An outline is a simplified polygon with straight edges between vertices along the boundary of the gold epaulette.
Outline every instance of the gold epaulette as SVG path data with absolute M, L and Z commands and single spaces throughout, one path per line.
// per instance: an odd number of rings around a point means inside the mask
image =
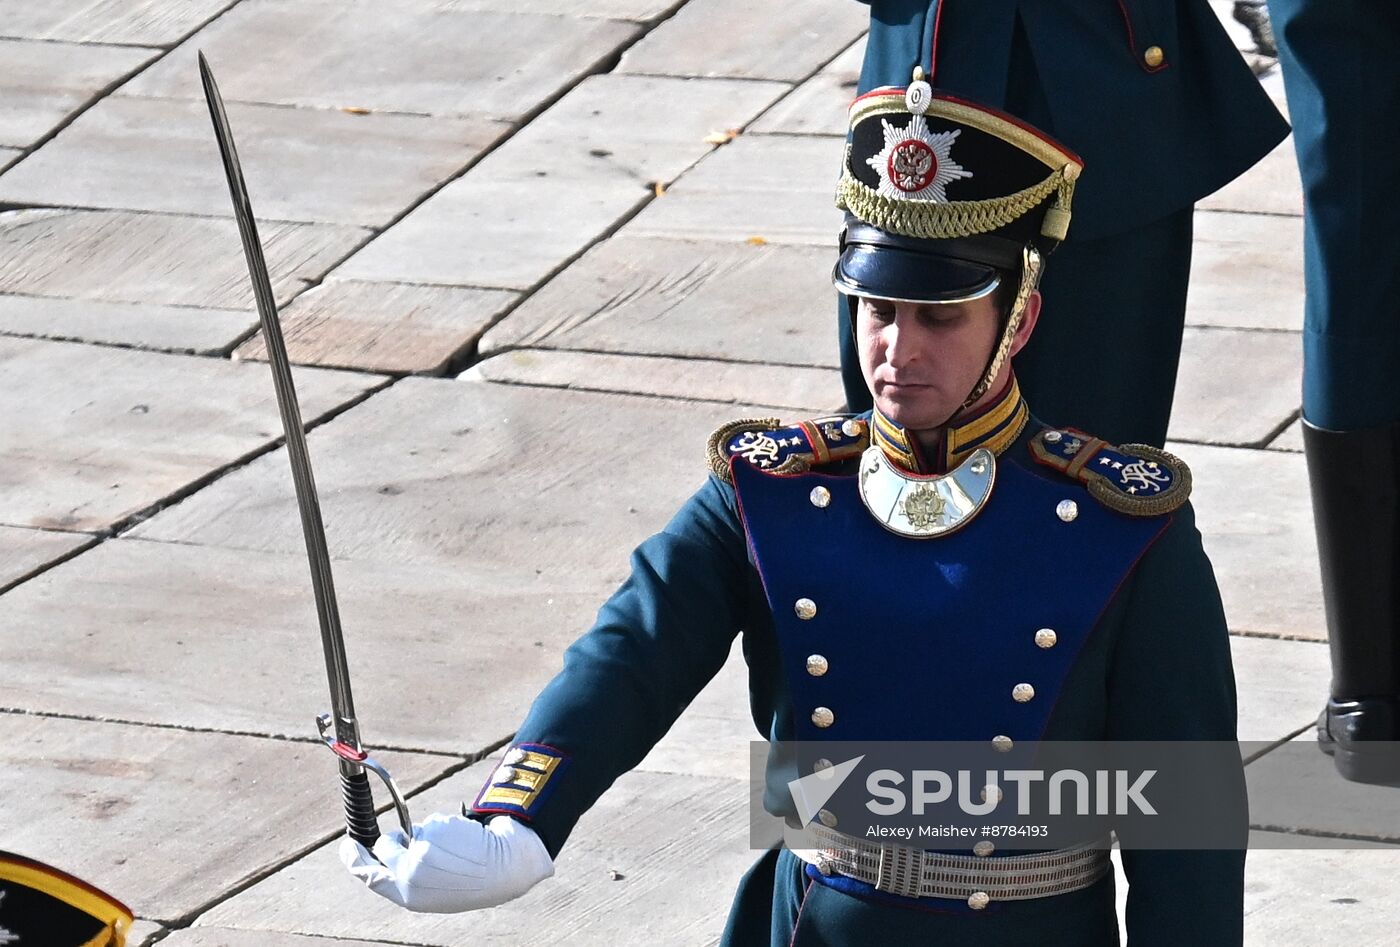
M 1185 463 L 1170 453 L 1148 445 L 1130 444 L 1116 446 L 1072 428 L 1043 430 L 1032 439 L 1030 447 L 1034 459 L 1084 483 L 1090 494 L 1110 509 L 1130 515 L 1155 516 L 1175 511 L 1187 501 L 1191 488 L 1191 472 Z
M 777 419 L 741 419 L 724 424 L 709 437 L 708 458 L 712 471 L 725 482 L 732 482 L 730 464 L 741 460 L 766 473 L 779 474 L 801 473 L 815 467 L 857 456 L 869 445 L 869 425 L 865 418 L 840 415 L 799 422 L 786 427 Z

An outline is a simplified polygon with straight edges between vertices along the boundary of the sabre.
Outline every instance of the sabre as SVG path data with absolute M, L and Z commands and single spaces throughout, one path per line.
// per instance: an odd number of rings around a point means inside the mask
M 198 56 L 202 82 L 232 199 L 275 386 L 307 552 L 331 697 L 332 713 L 319 715 L 316 721 L 320 737 L 338 757 L 348 834 L 369 849 L 379 837 L 370 784 L 365 770 L 373 771 L 387 786 L 405 834 L 412 838 L 412 825 L 407 805 L 388 771 L 363 751 L 354 709 L 344 644 L 322 518 L 293 380 L 264 255 L 224 105 L 206 58 L 201 51 Z

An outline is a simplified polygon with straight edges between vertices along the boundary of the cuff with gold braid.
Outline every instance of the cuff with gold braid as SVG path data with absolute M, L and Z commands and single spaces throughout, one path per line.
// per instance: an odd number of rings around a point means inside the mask
M 484 814 L 497 813 L 515 816 L 529 821 L 547 799 L 563 772 L 567 770 L 570 760 L 568 755 L 553 747 L 534 743 L 521 743 L 513 746 L 505 753 L 501 764 L 491 775 L 470 808 L 472 812 Z

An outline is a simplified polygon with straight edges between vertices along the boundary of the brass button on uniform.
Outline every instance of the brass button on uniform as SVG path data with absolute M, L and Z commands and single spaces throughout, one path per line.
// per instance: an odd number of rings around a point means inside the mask
M 1035 689 L 1030 683 L 1019 683 L 1013 687 L 1012 696 L 1015 701 L 1023 703 L 1030 701 L 1035 696 Z
M 1037 646 L 1043 649 L 1054 647 L 1057 642 L 1057 634 L 1053 629 L 1043 628 L 1036 631 L 1034 637 L 1034 641 Z
M 1143 58 L 1146 65 L 1150 68 L 1156 68 L 1162 65 L 1165 59 L 1164 51 L 1158 46 L 1154 45 L 1147 48 L 1144 53 Z
M 1079 512 L 1077 504 L 1074 500 L 1066 499 L 1059 502 L 1056 507 L 1056 514 L 1062 521 L 1067 523 L 1074 521 L 1077 517 Z
M 829 759 L 823 758 L 819 758 L 813 764 L 813 773 L 818 774 L 825 773 L 833 768 L 833 764 Z M 830 778 L 830 774 L 825 778 Z
M 829 728 L 834 722 L 834 714 L 831 709 L 824 707 L 816 707 L 811 715 L 811 719 L 814 725 L 820 728 Z
M 809 495 L 810 502 L 817 508 L 826 508 L 829 504 L 831 500 L 831 493 L 826 487 L 818 486 L 812 489 Z
M 988 798 L 992 798 L 994 805 L 1000 804 L 1005 795 L 997 785 L 989 785 L 979 790 L 979 798 L 983 803 L 987 802 Z
M 802 620 L 810 620 L 816 615 L 817 607 L 813 600 L 806 598 L 800 598 L 795 602 L 794 607 L 795 614 Z
M 829 668 L 829 662 L 824 656 L 817 654 L 812 654 L 806 660 L 806 670 L 811 676 L 818 677 L 825 675 Z
M 1009 736 L 1003 735 L 997 735 L 992 738 L 992 745 L 995 750 L 999 752 L 1009 752 L 1014 746 L 1013 740 Z
M 985 909 L 990 901 L 990 897 L 986 892 L 978 891 L 970 895 L 967 900 L 968 906 L 974 910 L 981 910 Z
M 834 813 L 822 808 L 818 813 L 818 819 L 823 825 L 829 828 L 835 828 L 838 824 L 838 820 Z
M 976 843 L 973 847 L 973 852 L 976 856 L 983 857 L 991 856 L 995 849 L 995 844 L 987 840 L 983 840 Z

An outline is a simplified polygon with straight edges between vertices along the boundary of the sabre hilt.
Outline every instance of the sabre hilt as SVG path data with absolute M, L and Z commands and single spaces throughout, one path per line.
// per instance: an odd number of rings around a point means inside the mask
M 411 839 L 413 835 L 412 820 L 405 800 L 392 777 L 386 769 L 364 751 L 335 738 L 332 729 L 332 718 L 330 714 L 321 714 L 315 719 L 321 739 L 341 761 L 340 772 L 348 835 L 370 850 L 380 835 L 377 823 L 371 787 L 365 771 L 372 771 L 383 781 L 391 796 L 402 829 L 406 837 Z
M 340 774 L 348 835 L 367 849 L 372 849 L 380 835 L 375 814 L 371 787 L 364 769 L 348 774 L 343 767 Z

